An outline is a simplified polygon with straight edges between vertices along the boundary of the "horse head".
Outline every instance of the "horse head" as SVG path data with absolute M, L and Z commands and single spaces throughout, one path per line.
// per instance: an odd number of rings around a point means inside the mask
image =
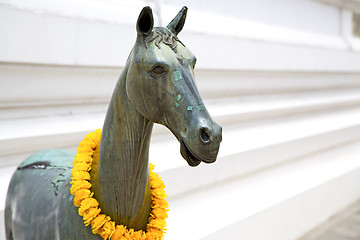
M 174 19 L 165 27 L 153 27 L 153 17 L 151 7 L 144 7 L 137 20 L 137 38 L 136 43 L 129 57 L 128 66 L 126 88 L 126 92 L 131 103 L 140 114 L 151 121 L 164 125 L 173 133 L 180 143 L 180 148 L 181 154 L 190 166 L 198 166 L 201 162 L 210 163 L 215 162 L 219 149 L 220 143 L 222 139 L 222 129 L 220 125 L 215 122 L 209 114 L 200 96 L 194 81 L 194 70 L 196 58 L 191 52 L 177 37 L 178 33 L 182 30 L 186 18 L 187 8 L 183 7 Z

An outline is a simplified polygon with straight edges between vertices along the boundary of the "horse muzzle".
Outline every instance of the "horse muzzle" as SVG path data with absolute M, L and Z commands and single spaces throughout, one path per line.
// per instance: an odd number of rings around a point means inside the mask
M 216 161 L 221 141 L 222 141 L 222 130 L 221 126 L 216 123 L 212 123 L 214 124 L 208 126 L 205 124 L 199 124 L 196 131 L 195 131 L 190 135 L 180 140 L 180 150 L 181 154 L 188 164 L 193 167 L 198 166 L 201 162 L 208 163 L 212 163 Z

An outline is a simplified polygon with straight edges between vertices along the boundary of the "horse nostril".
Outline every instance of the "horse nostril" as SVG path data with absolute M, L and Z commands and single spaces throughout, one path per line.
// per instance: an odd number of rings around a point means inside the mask
M 211 140 L 209 135 L 208 134 L 209 129 L 205 127 L 201 127 L 203 128 L 200 128 L 200 137 L 204 144 L 205 143 L 209 143 Z

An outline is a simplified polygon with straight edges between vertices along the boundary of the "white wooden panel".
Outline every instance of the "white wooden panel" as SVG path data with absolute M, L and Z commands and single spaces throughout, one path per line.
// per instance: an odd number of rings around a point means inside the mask
M 173 240 L 178 239 L 238 239 L 261 240 L 266 239 L 289 240 L 295 240 L 300 237 L 304 231 L 310 230 L 313 225 L 325 220 L 330 216 L 328 212 L 340 210 L 360 197 L 360 181 L 359 142 L 343 148 L 300 159 L 295 162 L 265 170 L 249 176 L 234 179 L 191 192 L 187 195 L 170 200 L 170 205 L 174 206 L 174 211 L 169 212 L 168 238 Z

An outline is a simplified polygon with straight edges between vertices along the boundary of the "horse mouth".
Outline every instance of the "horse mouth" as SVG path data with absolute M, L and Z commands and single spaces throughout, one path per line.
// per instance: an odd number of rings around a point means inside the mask
M 181 154 L 188 164 L 193 167 L 198 166 L 201 162 L 210 163 L 214 162 L 215 160 L 210 159 L 206 159 L 201 157 L 197 155 L 188 147 L 184 141 L 180 141 L 180 150 Z

